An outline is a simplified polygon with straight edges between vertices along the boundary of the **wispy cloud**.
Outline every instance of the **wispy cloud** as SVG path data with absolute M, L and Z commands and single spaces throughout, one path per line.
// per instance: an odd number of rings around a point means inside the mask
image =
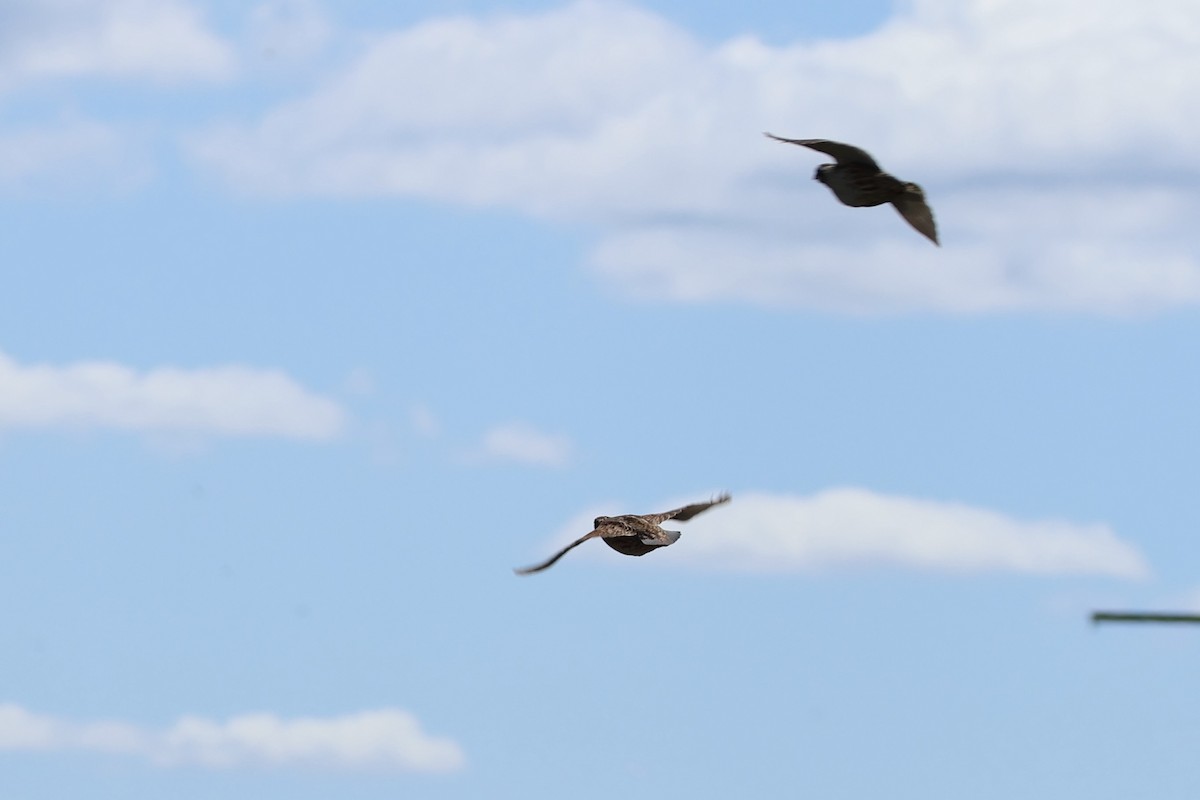
M 198 8 L 185 0 L 8 0 L 0 4 L 0 98 L 38 92 L 49 81 L 66 90 L 43 95 L 50 100 L 21 111 L 19 103 L 6 103 L 15 119 L 0 119 L 0 188 L 71 190 L 97 187 L 121 190 L 136 187 L 155 172 L 155 147 L 150 145 L 162 121 L 134 122 L 124 113 L 118 122 L 91 111 L 88 116 L 78 110 L 95 104 L 80 101 L 73 93 L 98 81 L 175 86 L 182 83 L 219 81 L 231 77 L 236 70 L 233 48 L 207 26 Z
M 429 406 L 423 403 L 416 403 L 409 408 L 409 419 L 412 430 L 421 437 L 430 439 L 438 437 L 441 432 L 441 425 L 437 417 Z
M 21 364 L 0 352 L 0 428 L 110 428 L 152 433 L 214 434 L 228 436 L 268 436 L 320 440 L 336 437 L 345 425 L 345 412 L 332 400 L 310 393 L 282 372 L 235 365 L 194 369 L 163 367 L 141 372 L 117 363 L 105 361 L 80 362 L 63 366 Z
M 1137 548 L 1119 538 L 1108 526 L 1055 520 L 1017 520 L 996 511 L 961 504 L 882 494 L 859 488 L 834 488 L 809 496 L 736 493 L 732 503 L 679 526 L 685 535 L 678 544 L 653 557 L 660 564 L 687 564 L 708 569 L 736 571 L 800 571 L 872 565 L 950 573 L 1001 572 L 1052 575 L 1093 575 L 1127 579 L 1144 578 L 1150 573 L 1147 563 Z M 593 508 L 567 525 L 554 542 L 569 541 L 590 525 Z M 672 507 L 669 500 L 661 508 Z
M 47 186 L 76 188 L 80 186 L 100 184 L 112 188 L 129 189 L 142 182 L 152 172 L 152 165 L 146 156 L 138 152 L 133 143 L 137 137 L 117 127 L 92 119 L 71 117 L 0 131 L 0 186 L 11 187 Z
M 268 713 L 248 714 L 221 721 L 185 716 L 166 729 L 157 730 L 118 721 L 80 722 L 34 713 L 14 704 L 0 705 L 0 751 L 82 751 L 142 758 L 163 766 L 192 765 L 213 768 L 229 768 L 249 766 L 288 767 L 292 766 L 355 770 L 392 770 L 422 772 L 446 772 L 461 768 L 466 759 L 454 740 L 426 735 L 414 715 L 396 708 L 367 711 L 339 717 L 283 719 Z
M 970 243 L 950 244 L 933 254 L 928 243 L 913 235 L 895 213 L 881 209 L 876 219 L 864 219 L 853 210 L 834 205 L 782 232 L 769 226 L 752 229 L 692 226 L 681 234 L 678 224 L 651 224 L 612 233 L 593 250 L 589 259 L 593 269 L 635 297 L 690 303 L 735 301 L 768 307 L 814 309 L 862 315 L 924 311 L 966 314 L 1027 310 L 1139 314 L 1177 305 L 1200 303 L 1200 262 L 1184 247 L 1186 220 L 1200 213 L 1200 196 L 1185 190 L 1110 185 L 1084 190 L 1004 189 L 958 193 L 946 203 L 959 234 L 966 234 Z M 1001 230 L 1020 214 L 1022 231 Z M 808 198 L 823 204 L 833 200 L 816 193 Z M 807 193 L 821 187 L 803 187 L 798 179 L 796 189 Z M 831 230 L 844 242 L 830 241 Z
M 486 433 L 476 456 L 477 460 L 514 462 L 528 465 L 561 468 L 569 463 L 572 452 L 571 441 L 565 436 L 545 433 L 525 423 L 513 422 L 494 427 Z
M 332 27 L 317 3 L 312 0 L 266 0 L 254 7 L 250 15 L 249 45 L 260 57 L 283 66 L 308 59 L 320 52 L 333 34 Z
M 1200 88 L 1200 52 L 1182 31 L 1200 29 L 1200 7 L 1188 0 L 1149 0 L 1132 15 L 1123 0 L 1054 0 L 1036 5 L 1037 31 L 1030 30 L 1031 0 L 926 0 L 901 5 L 887 25 L 864 37 L 770 46 L 748 36 L 713 45 L 636 6 L 585 0 L 540 14 L 438 19 L 371 38 L 358 58 L 305 97 L 277 106 L 253 123 L 218 126 L 190 143 L 197 160 L 247 191 L 348 196 L 407 195 L 482 207 L 502 207 L 549 219 L 586 220 L 601 236 L 590 262 L 602 277 L 636 295 L 683 302 L 740 302 L 868 313 L 921 310 L 974 313 L 1029 309 L 1127 313 L 1200 303 L 1200 242 L 1191 221 L 1200 210 L 1200 194 L 1175 176 L 1200 169 L 1200 155 L 1187 111 Z M 945 249 L 935 251 L 887 209 L 846 209 L 809 179 L 821 155 L 762 139 L 763 129 L 799 136 L 824 136 L 860 143 L 901 177 L 923 182 L 940 221 Z
M 226 78 L 235 68 L 232 49 L 205 25 L 199 12 L 191 3 L 175 0 L 9 0 L 0 14 L 4 29 L 0 36 L 0 90 L 33 78 L 111 77 L 144 79 L 161 82 Z

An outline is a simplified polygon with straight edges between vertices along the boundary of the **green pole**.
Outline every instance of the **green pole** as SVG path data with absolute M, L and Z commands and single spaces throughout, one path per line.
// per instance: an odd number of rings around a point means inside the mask
M 1159 612 L 1121 612 L 1097 611 L 1092 614 L 1091 619 L 1093 623 L 1106 622 L 1139 622 L 1162 623 L 1200 623 L 1200 615 L 1196 614 L 1167 613 Z

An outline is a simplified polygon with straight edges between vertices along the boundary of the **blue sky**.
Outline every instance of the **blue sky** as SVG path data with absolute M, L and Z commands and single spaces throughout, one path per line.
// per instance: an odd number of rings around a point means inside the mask
M 6 286 L 0 300 L 0 794 L 6 798 L 759 797 L 1196 797 L 1194 772 L 1196 631 L 1089 626 L 1093 608 L 1200 609 L 1197 381 L 1192 367 L 1200 301 L 1196 123 L 1200 10 L 1185 0 L 844 2 L 836 5 L 541 2 L 338 3 L 57 0 L 0 7 L 0 254 Z M 935 249 L 888 209 L 846 209 L 810 178 L 822 155 L 764 140 L 761 131 L 855 142 L 929 195 L 944 246 Z M 679 544 L 635 560 L 590 542 L 538 576 L 511 574 L 586 532 L 594 515 L 656 512 L 727 490 L 734 501 L 682 525 Z

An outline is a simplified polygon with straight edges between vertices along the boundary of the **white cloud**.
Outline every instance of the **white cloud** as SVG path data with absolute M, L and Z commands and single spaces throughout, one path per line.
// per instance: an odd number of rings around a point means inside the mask
M 1080 197 L 1072 192 L 1000 189 L 989 192 L 957 192 L 947 199 L 955 229 L 969 241 L 936 250 L 906 227 L 891 209 L 823 208 L 788 232 L 750 227 L 651 225 L 625 228 L 608 236 L 591 254 L 590 264 L 602 275 L 624 287 L 634 297 L 692 303 L 737 300 L 755 305 L 828 310 L 860 314 L 932 310 L 959 314 L 1018 310 L 1095 311 L 1116 314 L 1148 312 L 1171 306 L 1200 303 L 1200 262 L 1182 234 L 1200 211 L 1200 198 L 1179 190 L 1102 187 Z M 1022 231 L 1004 231 L 1002 220 L 1029 214 Z M 1004 253 L 992 244 L 1004 240 Z
M 67 118 L 53 122 L 0 131 L 0 186 L 73 186 L 102 184 L 109 187 L 127 188 L 138 184 L 150 174 L 151 166 L 147 159 L 136 151 L 134 136 L 111 125 L 91 119 Z
M 859 488 L 834 488 L 809 496 L 736 493 L 732 502 L 674 527 L 685 534 L 678 544 L 652 556 L 658 564 L 685 564 L 716 570 L 778 572 L 875 565 L 951 573 L 1002 572 L 1053 575 L 1096 575 L 1132 579 L 1148 576 L 1149 568 L 1140 552 L 1103 524 L 1081 524 L 1057 520 L 1016 520 L 995 511 L 959 504 L 880 494 Z M 552 550 L 587 531 L 598 509 L 590 509 L 567 524 L 547 549 Z M 683 505 L 687 501 L 659 503 L 662 509 Z M 607 548 L 593 548 L 591 556 L 606 555 Z
M 358 59 L 304 98 L 278 106 L 253 125 L 227 125 L 192 140 L 194 156 L 236 185 L 253 191 L 351 196 L 401 194 L 472 205 L 511 208 L 536 216 L 596 224 L 601 238 L 591 261 L 600 274 L 635 294 L 672 300 L 761 302 L 864 313 L 919 310 L 959 313 L 1033 309 L 1127 313 L 1200 303 L 1200 242 L 1191 222 L 1200 201 L 1190 178 L 1200 167 L 1190 110 L 1200 89 L 1200 7 L 1189 0 L 1150 0 L 1133 8 L 1122 0 L 923 0 L 906 4 L 888 24 L 866 36 L 772 47 L 747 36 L 711 46 L 633 5 L 585 0 L 541 14 L 435 20 L 371 39 Z M 763 129 L 794 136 L 827 136 L 866 145 L 891 171 L 924 184 L 940 222 L 946 249 L 937 251 L 887 209 L 846 209 L 809 178 L 822 155 L 762 139 Z
M 207 29 L 197 9 L 182 0 L 11 0 L 0 4 L 0 97 L 6 100 L 33 85 L 35 97 L 45 80 L 78 81 L 94 78 L 174 84 L 185 81 L 226 79 L 235 68 L 232 48 Z M 154 149 L 147 140 L 156 126 L 79 117 L 74 100 L 63 103 L 45 119 L 0 120 L 0 186 L 68 188 L 96 185 L 124 189 L 140 183 L 151 174 Z
M 525 423 L 514 422 L 496 426 L 486 433 L 478 455 L 482 460 L 497 461 L 507 461 L 530 465 L 560 468 L 567 465 L 571 457 L 572 449 L 570 440 L 564 436 L 545 433 Z
M 684 166 L 678 157 L 660 158 L 661 130 L 648 149 L 642 117 L 673 78 L 688 84 L 687 72 L 704 54 L 687 35 L 648 13 L 616 3 L 582 2 L 534 16 L 500 16 L 484 21 L 455 17 L 376 37 L 359 59 L 309 97 L 271 111 L 255 128 L 225 127 L 195 141 L 195 152 L 240 185 L 264 191 L 360 194 L 409 194 L 481 205 L 513 206 L 528 212 L 562 216 L 604 209 L 622 214 L 638 199 L 624 180 L 642 176 L 653 209 L 674 182 L 658 181 L 660 165 Z M 691 204 L 696 199 L 688 187 L 678 187 L 678 200 Z
M 269 0 L 256 6 L 250 16 L 249 44 L 259 56 L 286 64 L 300 62 L 315 56 L 324 48 L 332 34 L 332 27 L 317 4 L 311 0 Z
M 11 86 L 33 78 L 72 78 L 92 76 L 138 78 L 172 82 L 191 79 L 217 79 L 229 76 L 235 67 L 231 48 L 205 27 L 198 10 L 180 0 L 16 0 L 6 3 L 0 17 L 4 30 L 0 37 L 0 86 Z
M 429 407 L 422 403 L 416 403 L 410 409 L 410 421 L 413 431 L 424 438 L 436 438 L 441 432 L 441 425 L 437 417 Z
M 445 772 L 461 768 L 466 759 L 454 740 L 426 735 L 414 715 L 394 708 L 369 711 L 338 717 L 283 719 L 268 713 L 250 714 L 219 721 L 185 716 L 166 729 L 155 730 L 122 722 L 77 722 L 33 713 L 13 704 L 0 705 L 0 751 L 84 751 L 143 758 L 163 766 L 193 765 L 212 768 L 255 766 L 283 767 L 294 766 L 357 770 L 391 770 L 421 772 Z
M 64 366 L 23 365 L 0 352 L 0 428 L 112 428 L 153 433 L 200 433 L 233 436 L 275 436 L 317 440 L 335 437 L 345 424 L 345 414 L 335 402 L 308 392 L 282 372 L 235 366 L 189 369 L 166 367 L 140 372 L 114 362 L 82 362 Z

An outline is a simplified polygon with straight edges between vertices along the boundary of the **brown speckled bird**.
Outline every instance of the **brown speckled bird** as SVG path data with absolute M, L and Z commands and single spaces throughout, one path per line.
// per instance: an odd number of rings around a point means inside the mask
M 594 530 L 570 544 L 544 562 L 527 568 L 513 570 L 521 576 L 543 570 L 551 566 L 570 550 L 592 538 L 600 538 L 613 549 L 625 555 L 641 556 L 653 550 L 673 544 L 680 538 L 680 532 L 666 530 L 660 527 L 661 522 L 673 519 L 686 521 L 715 505 L 727 502 L 732 498 L 729 494 L 724 494 L 714 500 L 690 505 L 660 514 L 638 515 L 625 515 L 613 517 L 599 516 L 594 520 Z
M 764 133 L 767 137 L 782 142 L 805 146 L 834 157 L 837 163 L 819 165 L 813 178 L 829 187 L 842 204 L 854 207 L 868 207 L 890 202 L 910 225 L 939 246 L 934 218 L 920 186 L 910 182 L 903 182 L 882 170 L 867 152 L 854 146 L 824 139 L 790 139 Z

